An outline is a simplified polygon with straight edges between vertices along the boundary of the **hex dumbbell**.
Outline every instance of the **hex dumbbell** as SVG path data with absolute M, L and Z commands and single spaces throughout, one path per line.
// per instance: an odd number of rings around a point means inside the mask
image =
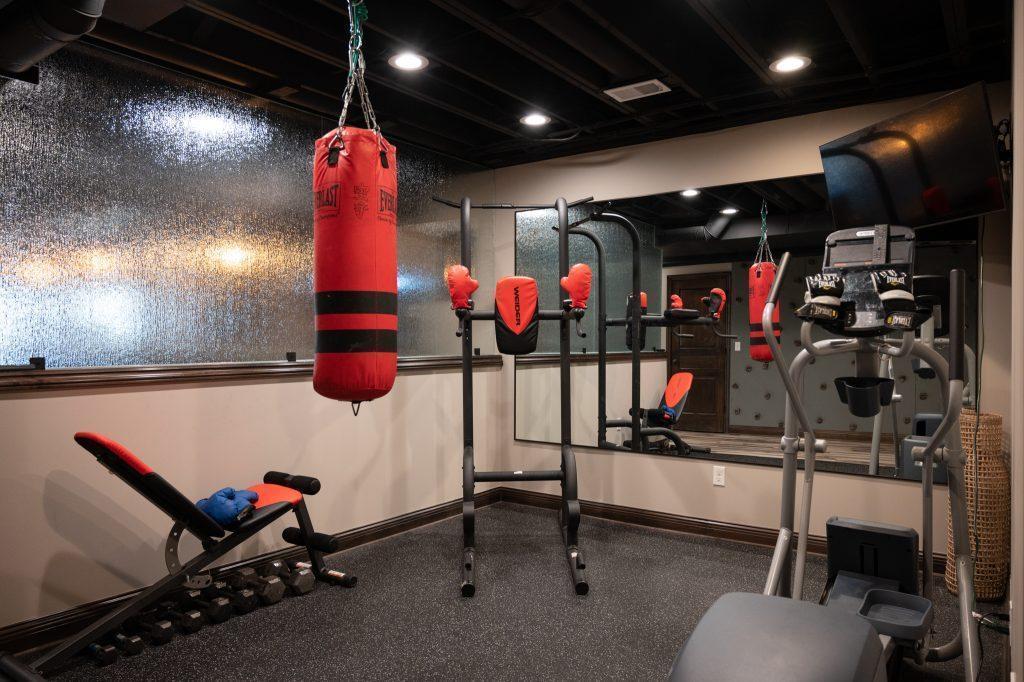
M 200 590 L 189 590 L 184 595 L 183 601 L 188 608 L 199 610 L 211 623 L 220 623 L 226 621 L 231 617 L 233 610 L 230 600 L 224 597 L 217 596 L 207 599 Z
M 227 577 L 227 581 L 230 586 L 236 589 L 247 587 L 252 589 L 263 604 L 268 605 L 276 603 L 283 599 L 286 587 L 282 580 L 276 576 L 267 577 L 258 575 L 252 567 L 245 567 Z
M 199 630 L 204 626 L 205 622 L 204 616 L 200 611 L 193 609 L 188 609 L 183 611 L 173 602 L 164 602 L 160 607 L 158 615 L 170 621 L 185 633 L 193 633 Z
M 125 623 L 124 628 L 128 633 L 141 635 L 149 640 L 150 644 L 161 645 L 170 642 L 176 634 L 174 624 L 169 620 L 156 617 L 155 612 L 148 612 L 130 620 Z
M 313 591 L 315 584 L 315 577 L 309 568 L 290 568 L 286 562 L 279 560 L 275 560 L 261 567 L 260 571 L 263 576 L 278 576 L 293 595 L 303 595 Z
M 257 608 L 259 604 L 259 598 L 253 590 L 247 587 L 243 587 L 239 589 L 231 589 L 225 581 L 219 580 L 214 582 L 203 590 L 203 594 L 208 598 L 222 597 L 229 600 L 235 613 L 240 615 L 248 613 Z

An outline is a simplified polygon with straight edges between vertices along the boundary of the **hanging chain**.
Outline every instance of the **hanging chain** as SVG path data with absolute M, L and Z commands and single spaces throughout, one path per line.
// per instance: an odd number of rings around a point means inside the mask
M 348 6 L 350 37 L 348 49 L 349 67 L 346 84 L 343 95 L 343 103 L 338 122 L 339 134 L 346 121 L 349 107 L 354 90 L 358 90 L 360 105 L 367 125 L 376 135 L 380 136 L 380 131 L 370 99 L 365 81 L 365 62 L 362 51 L 363 35 L 363 23 L 367 19 L 368 13 L 363 0 L 348 0 Z
M 768 234 L 767 221 L 768 209 L 766 199 L 762 199 L 761 214 L 761 234 L 755 257 L 755 263 L 760 263 L 766 260 L 775 263 L 768 239 Z

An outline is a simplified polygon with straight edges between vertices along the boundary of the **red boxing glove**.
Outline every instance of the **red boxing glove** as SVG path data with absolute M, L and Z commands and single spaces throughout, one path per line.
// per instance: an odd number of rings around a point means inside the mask
M 445 276 L 452 302 L 451 309 L 468 309 L 470 305 L 469 299 L 479 286 L 478 281 L 472 278 L 468 268 L 460 264 L 455 264 L 448 267 L 445 272 Z
M 719 320 L 724 311 L 727 298 L 725 291 L 720 288 L 713 288 L 708 297 L 704 297 L 702 300 L 708 308 L 710 313 L 715 320 Z
M 560 283 L 562 288 L 569 294 L 572 308 L 579 309 L 585 309 L 590 293 L 592 277 L 591 269 L 585 264 L 579 263 L 572 266 L 569 270 L 567 276 L 561 278 Z
M 676 294 L 672 294 L 670 297 L 670 308 L 675 309 L 683 309 L 683 301 L 680 296 Z
M 647 296 L 646 292 L 642 291 L 640 293 L 640 304 L 642 311 L 646 312 L 648 305 Z

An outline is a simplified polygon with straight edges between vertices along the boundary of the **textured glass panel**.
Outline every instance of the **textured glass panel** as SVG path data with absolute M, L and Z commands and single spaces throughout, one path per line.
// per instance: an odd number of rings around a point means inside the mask
M 559 285 L 557 232 L 550 228 L 557 224 L 557 213 L 552 209 L 516 213 L 516 274 L 534 277 L 538 283 L 540 304 L 543 309 L 557 309 L 565 295 Z M 632 242 L 627 230 L 615 223 L 591 221 L 583 225 L 601 240 L 606 251 L 607 313 L 609 317 L 624 317 L 627 297 L 632 287 Z M 641 238 L 641 289 L 647 292 L 649 309 L 653 314 L 661 310 L 661 288 L 662 260 L 661 251 L 655 245 L 655 227 L 634 218 Z M 587 238 L 579 235 L 570 235 L 570 265 L 581 261 L 590 265 L 594 275 L 592 291 L 588 309 L 596 314 L 598 282 L 597 261 L 594 245 Z M 597 315 L 587 313 L 582 321 L 587 338 L 580 338 L 574 332 L 571 337 L 571 351 L 596 351 L 597 337 L 596 333 Z M 537 352 L 558 352 L 558 324 L 541 323 Z M 608 333 L 608 351 L 626 351 L 624 328 L 609 328 Z M 581 219 L 591 210 L 589 206 L 570 208 L 569 222 Z M 660 345 L 658 330 L 649 330 L 647 349 Z
M 288 350 L 310 358 L 313 345 L 311 250 L 311 158 L 313 141 L 333 124 L 327 119 L 304 114 L 86 46 L 71 46 L 42 63 L 40 86 L 0 80 L 0 363 L 22 363 L 30 355 L 44 355 L 52 367 L 282 359 Z M 457 254 L 457 211 L 431 206 L 430 194 L 458 191 L 466 171 L 443 159 L 399 144 L 400 354 L 447 354 L 459 351 L 441 270 Z M 493 261 L 491 222 L 480 219 L 476 235 L 486 246 L 478 249 L 478 277 L 490 278 Z

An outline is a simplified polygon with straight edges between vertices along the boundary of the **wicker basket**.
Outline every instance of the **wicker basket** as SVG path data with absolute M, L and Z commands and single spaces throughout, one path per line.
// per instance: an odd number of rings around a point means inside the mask
M 1009 474 L 1003 455 L 1002 416 L 983 412 L 979 418 L 974 410 L 964 409 L 961 416 L 961 435 L 965 458 L 965 493 L 972 549 L 977 544 L 977 554 L 975 564 L 975 580 L 976 598 L 983 600 L 996 600 L 1003 597 L 1008 579 L 1010 540 L 1010 491 Z M 945 577 L 947 589 L 953 593 L 957 592 L 957 579 L 955 569 L 951 515 L 947 509 L 947 558 Z M 974 437 L 976 429 L 978 454 L 974 452 Z M 975 518 L 975 497 L 977 493 L 977 518 Z M 977 469 L 975 473 L 975 459 L 977 455 Z

